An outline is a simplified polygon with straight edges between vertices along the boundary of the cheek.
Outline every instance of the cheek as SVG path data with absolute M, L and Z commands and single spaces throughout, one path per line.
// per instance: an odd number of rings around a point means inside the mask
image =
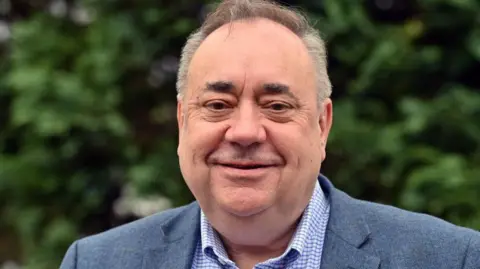
M 197 174 L 197 169 L 201 169 L 202 166 L 206 167 L 205 160 L 208 154 L 215 150 L 221 142 L 225 133 L 224 128 L 221 124 L 214 124 L 196 119 L 190 119 L 181 131 L 181 137 L 179 143 L 179 157 L 185 165 L 181 168 L 191 169 L 189 170 L 195 169 Z
M 225 132 L 225 128 L 222 124 L 205 122 L 199 122 L 195 123 L 191 123 L 186 131 L 191 148 L 197 154 L 203 155 L 204 156 L 209 153 L 213 150 L 220 144 L 223 139 Z
M 290 126 L 285 125 L 280 127 L 274 128 L 272 132 L 270 132 L 270 136 L 275 147 L 279 152 L 287 161 L 291 167 L 303 167 L 312 165 L 315 166 L 320 161 L 321 153 L 321 138 L 318 131 L 309 126 L 300 125 Z
M 209 189 L 210 170 L 205 161 L 208 154 L 215 150 L 219 143 L 223 140 L 222 129 L 218 124 L 210 124 L 203 122 L 190 121 L 181 131 L 181 136 L 178 149 L 180 166 L 183 178 L 197 200 L 205 200 L 205 195 L 208 195 Z

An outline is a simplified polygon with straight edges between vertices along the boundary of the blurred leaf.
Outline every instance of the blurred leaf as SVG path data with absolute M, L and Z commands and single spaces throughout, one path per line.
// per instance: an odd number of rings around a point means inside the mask
M 471 32 L 467 40 L 467 47 L 469 51 L 476 59 L 476 60 L 480 61 L 480 29 L 475 29 L 475 30 Z

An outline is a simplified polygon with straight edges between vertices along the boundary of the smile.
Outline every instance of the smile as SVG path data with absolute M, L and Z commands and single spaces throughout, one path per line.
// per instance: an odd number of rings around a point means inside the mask
M 238 169 L 245 170 L 260 169 L 265 168 L 272 167 L 272 165 L 260 164 L 220 164 L 221 166 Z
M 223 175 L 227 178 L 238 180 L 236 179 L 259 179 L 264 177 L 274 169 L 277 165 L 270 164 L 248 163 L 219 163 L 215 166 L 218 167 Z

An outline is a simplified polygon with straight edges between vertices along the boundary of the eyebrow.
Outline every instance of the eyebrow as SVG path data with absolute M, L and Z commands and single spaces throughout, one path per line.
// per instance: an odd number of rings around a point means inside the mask
M 205 89 L 208 91 L 210 91 L 220 93 L 232 93 L 235 89 L 233 82 L 227 81 L 216 81 L 214 82 L 207 82 L 206 85 Z
M 298 103 L 300 101 L 299 100 L 291 91 L 289 86 L 281 83 L 267 83 L 263 85 L 263 87 L 264 91 L 268 94 L 278 95 L 282 94 L 286 95 L 293 100 Z
M 279 83 L 267 83 L 263 85 L 263 88 L 266 93 L 273 94 L 285 94 L 290 95 L 291 93 L 289 86 Z
M 219 80 L 221 81 L 207 82 L 204 88 L 208 91 L 216 92 L 221 93 L 230 93 L 234 91 L 236 89 L 234 84 L 230 81 L 225 81 Z M 271 94 L 285 94 L 290 96 L 293 97 L 293 95 L 291 91 L 289 86 L 281 83 L 265 83 L 262 88 L 266 93 Z
M 274 95 L 280 95 L 284 94 L 298 102 L 298 99 L 291 91 L 289 86 L 285 84 L 281 83 L 265 83 L 262 87 L 263 93 Z M 230 81 L 216 81 L 212 82 L 206 82 L 205 90 L 214 92 L 219 93 L 233 93 L 236 89 L 234 83 Z

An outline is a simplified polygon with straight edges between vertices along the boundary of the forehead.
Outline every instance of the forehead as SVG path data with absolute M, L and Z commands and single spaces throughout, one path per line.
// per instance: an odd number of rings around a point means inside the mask
M 288 29 L 281 25 L 264 19 L 250 21 L 239 21 L 224 25 L 209 35 L 196 52 L 190 64 L 188 80 L 189 89 L 200 87 L 206 83 L 214 81 L 231 81 L 238 87 L 245 88 L 267 83 L 280 83 L 288 85 L 292 88 L 315 89 L 313 64 L 306 48 L 301 39 Z

